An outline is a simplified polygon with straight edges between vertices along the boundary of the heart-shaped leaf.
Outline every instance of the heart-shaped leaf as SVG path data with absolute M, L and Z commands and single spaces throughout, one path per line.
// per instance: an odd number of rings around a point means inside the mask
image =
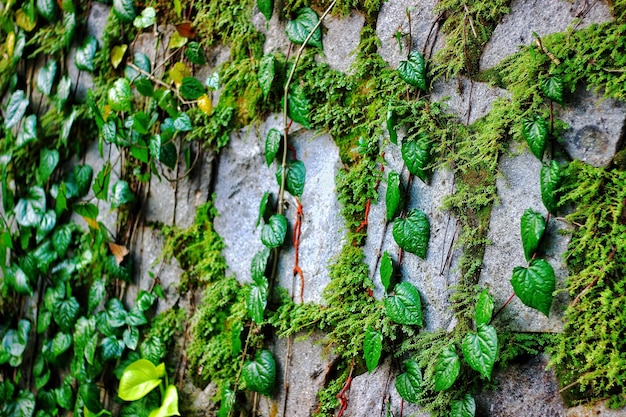
M 558 207 L 559 197 L 557 191 L 561 184 L 562 180 L 561 168 L 558 162 L 552 160 L 549 165 L 542 165 L 540 173 L 540 184 L 542 201 L 549 213 L 556 214 Z
M 317 14 L 310 7 L 303 7 L 296 12 L 296 18 L 287 22 L 286 27 L 286 33 L 290 41 L 296 44 L 303 44 L 308 36 L 319 21 Z M 308 41 L 307 45 L 323 48 L 322 41 L 322 34 L 321 29 L 319 26 Z
M 418 88 L 425 92 L 427 91 L 426 72 L 426 64 L 423 56 L 419 51 L 413 50 L 409 55 L 407 61 L 400 61 L 398 67 L 398 71 L 400 78 L 410 85 Z
M 118 180 L 113 186 L 111 192 L 111 208 L 117 208 L 127 203 L 134 201 L 135 197 L 130 188 L 129 184 L 124 180 Z
M 179 416 L 180 414 L 178 410 L 178 393 L 177 389 L 175 385 L 170 385 L 166 388 L 163 399 L 161 407 L 151 412 L 148 417 L 160 417 Z
M 8 287 L 13 289 L 16 293 L 24 295 L 32 295 L 33 291 L 28 277 L 24 271 L 17 265 L 13 265 L 12 267 L 6 269 L 5 282 L 8 286 Z
M 111 56 L 110 58 L 113 68 L 118 68 L 118 67 L 122 61 L 125 54 L 128 48 L 128 44 L 124 44 L 122 45 L 118 45 L 114 46 L 111 52 Z
M 193 41 L 195 42 L 190 42 L 185 50 L 185 55 L 190 62 L 197 65 L 206 65 L 206 60 L 205 56 L 204 51 L 200 43 Z
M 276 248 L 282 245 L 286 236 L 287 226 L 287 220 L 282 214 L 276 214 L 271 216 L 267 223 L 263 227 L 261 233 L 261 240 L 264 245 L 269 248 Z
M 257 6 L 259 10 L 264 16 L 266 20 L 270 20 L 272 16 L 273 12 L 273 8 L 274 4 L 273 0 L 257 0 Z
M 255 361 L 246 361 L 242 370 L 242 375 L 246 384 L 246 387 L 252 391 L 256 392 L 270 397 L 276 381 L 276 363 L 270 351 L 266 350 L 262 350 L 256 353 Z
M 51 93 L 57 71 L 57 62 L 51 58 L 46 64 L 40 68 L 37 74 L 37 88 L 43 95 L 49 96 Z
M 46 211 L 46 200 L 45 191 L 40 187 L 36 186 L 29 189 L 27 195 L 19 200 L 15 208 L 15 218 L 19 225 L 26 227 L 35 227 L 38 225 Z
M 86 37 L 81 47 L 77 48 L 75 58 L 75 63 L 76 67 L 80 70 L 86 71 L 93 72 L 95 68 L 94 65 L 94 58 L 97 51 L 98 46 L 98 42 L 95 37 L 90 35 L 91 36 Z
M 268 280 L 264 277 L 257 279 L 254 283 L 250 285 L 250 292 L 249 292 L 245 302 L 248 313 L 254 322 L 260 325 L 263 321 L 265 306 L 266 308 L 268 297 L 268 291 L 269 285 Z
M 106 284 L 105 279 L 96 279 L 92 284 L 89 291 L 88 298 L 88 311 L 91 312 L 95 310 L 100 304 L 104 298 L 106 294 Z
M 426 172 L 431 159 L 431 153 L 432 143 L 426 134 L 420 133 L 417 138 L 404 141 L 401 148 L 402 157 L 410 172 L 425 182 L 427 178 Z
M 54 149 L 51 150 L 44 148 L 40 152 L 40 161 L 37 172 L 37 180 L 40 185 L 44 185 L 57 166 L 59 162 L 59 152 Z
M 563 105 L 564 101 L 563 96 L 564 85 L 563 80 L 561 76 L 556 75 L 554 76 L 550 76 L 546 78 L 541 82 L 540 87 L 545 97 L 562 105 Z
M 514 268 L 512 278 L 510 280 L 516 294 L 524 304 L 540 311 L 548 317 L 553 299 L 553 293 L 555 289 L 555 276 L 554 271 L 551 265 L 542 259 L 534 259 L 527 268 L 518 266 Z
M 389 292 L 393 288 L 395 284 L 395 277 L 393 261 L 389 253 L 385 251 L 381 259 L 380 273 L 381 279 L 385 292 Z
M 140 15 L 134 18 L 133 22 L 133 26 L 140 29 L 146 28 L 153 25 L 156 21 L 156 10 L 152 7 L 147 7 L 142 11 Z
M 266 99 L 271 89 L 275 76 L 275 66 L 276 60 L 274 56 L 267 54 L 269 55 L 264 55 L 260 62 L 259 67 L 258 79 L 264 99 Z M 271 0 L 258 0 L 261 1 L 273 1 Z
M 55 357 L 60 355 L 66 351 L 72 344 L 72 335 L 67 333 L 59 332 L 54 336 L 52 347 L 53 347 L 52 352 Z
M 304 189 L 306 174 L 306 169 L 304 164 L 302 161 L 296 160 L 288 163 L 286 168 L 287 170 L 287 174 L 285 182 L 285 188 L 290 194 L 297 197 L 301 197 Z M 282 166 L 279 167 L 276 173 L 276 178 L 279 185 L 282 183 Z
M 185 77 L 182 79 L 182 83 L 180 87 L 180 92 L 183 98 L 190 100 L 195 100 L 197 99 L 206 93 L 205 89 L 203 85 L 200 81 L 193 77 Z
M 260 202 L 259 206 L 259 210 L 257 220 L 255 227 L 258 227 L 261 222 L 262 218 L 266 223 L 269 218 L 271 214 L 268 204 L 269 202 L 270 193 L 266 191 L 263 195 Z
M 145 359 L 139 359 L 126 367 L 123 372 L 118 389 L 118 394 L 120 398 L 126 401 L 134 401 L 144 397 L 161 383 L 161 379 L 165 376 L 165 369 L 163 364 L 156 366 L 150 361 Z
M 403 282 L 395 286 L 393 296 L 384 299 L 384 304 L 386 313 L 389 319 L 399 324 L 422 326 L 422 320 L 421 301 L 418 289 L 412 284 L 408 282 Z
M 193 128 L 190 118 L 188 114 L 184 112 L 181 112 L 174 120 L 173 124 L 175 129 L 182 132 L 191 131 Z
M 526 260 L 530 261 L 536 252 L 540 242 L 545 232 L 546 224 L 544 217 L 539 213 L 536 212 L 531 209 L 526 209 L 522 216 L 520 223 L 520 229 L 523 247 Z
M 492 316 L 494 307 L 494 303 L 493 299 L 486 288 L 479 295 L 476 306 L 475 317 L 476 325 L 487 324 L 491 321 Z
M 134 21 L 136 14 L 133 4 L 133 0 L 113 0 L 113 11 L 115 15 L 120 21 L 129 23 Z
M 446 390 L 452 386 L 458 377 L 460 370 L 460 360 L 456 352 L 454 345 L 452 344 L 443 349 L 438 358 L 435 370 L 435 390 L 440 391 Z
M 474 398 L 469 394 L 465 394 L 462 399 L 452 401 L 451 406 L 451 410 L 450 417 L 474 417 L 475 415 L 476 407 Z
M 462 343 L 462 349 L 464 358 L 471 367 L 486 378 L 490 378 L 497 354 L 498 344 L 496 329 L 489 325 L 482 324 L 477 327 L 477 333 L 470 332 L 466 335 Z
M 540 160 L 542 160 L 547 142 L 548 132 L 548 125 L 545 119 L 540 116 L 536 116 L 533 120 L 528 119 L 523 121 L 523 135 L 527 142 L 532 153 Z
M 303 87 L 297 84 L 295 86 L 291 87 L 288 96 L 288 116 L 295 122 L 301 124 L 304 128 L 310 129 L 310 104 Z
M 257 252 L 253 257 L 251 264 L 251 277 L 254 282 L 258 284 L 267 281 L 265 277 L 265 273 L 267 268 L 267 264 L 270 256 L 270 248 L 264 247 L 261 251 Z
M 396 377 L 395 386 L 400 396 L 406 401 L 414 404 L 419 402 L 419 395 L 422 390 L 422 375 L 417 362 L 413 360 L 407 360 L 403 362 L 405 372 Z
M 404 205 L 404 194 L 402 188 L 400 174 L 392 170 L 388 175 L 387 188 L 385 197 L 386 205 L 386 219 L 388 222 L 392 220 Z
M 392 109 L 388 109 L 386 117 L 386 126 L 389 136 L 391 143 L 397 145 L 397 139 L 398 139 L 396 130 L 397 122 L 397 115 L 396 111 Z
M 86 195 L 90 188 L 93 175 L 93 169 L 88 165 L 77 165 L 74 169 L 74 175 L 76 183 L 78 190 L 78 197 L 82 197 Z
M 8 129 L 18 124 L 24 115 L 28 106 L 29 102 L 28 98 L 26 98 L 23 90 L 16 90 L 11 96 L 9 100 L 5 114 L 4 127 Z
M 124 330 L 123 334 L 122 339 L 127 348 L 134 351 L 137 347 L 139 339 L 139 332 L 137 327 L 129 327 Z
M 71 224 L 65 224 L 61 226 L 56 228 L 52 236 L 52 244 L 59 257 L 64 257 L 66 254 L 72 240 L 72 228 Z
M 382 333 L 369 326 L 366 330 L 364 341 L 364 355 L 366 363 L 367 368 L 370 373 L 377 367 L 382 351 L 382 345 L 383 337 Z
M 16 143 L 18 148 L 20 148 L 29 143 L 37 140 L 37 116 L 33 114 L 28 116 L 25 118 L 18 135 Z
M 412 209 L 408 214 L 406 219 L 395 219 L 393 227 L 392 234 L 396 242 L 400 247 L 408 252 L 412 253 L 425 260 L 428 247 L 428 243 L 430 236 L 430 225 L 427 217 L 424 213 L 417 209 Z
M 279 151 L 282 139 L 281 133 L 276 128 L 271 128 L 266 137 L 265 144 L 265 157 L 268 168 L 275 158 Z
M 39 15 L 43 17 L 48 21 L 52 23 L 55 20 L 57 7 L 56 6 L 56 1 L 52 0 L 36 0 L 36 8 Z
M 112 87 L 108 91 L 108 102 L 110 106 L 113 111 L 118 111 L 127 112 L 131 111 L 131 103 L 132 93 L 129 81 L 125 78 L 118 78 L 114 83 Z
M 57 216 L 54 210 L 50 209 L 43 215 L 40 223 L 37 228 L 36 241 L 38 244 L 53 230 L 56 225 Z
M 78 316 L 80 309 L 80 305 L 76 299 L 76 298 L 72 296 L 69 299 L 60 301 L 56 306 L 53 316 L 54 321 L 58 324 L 62 331 L 70 333 Z

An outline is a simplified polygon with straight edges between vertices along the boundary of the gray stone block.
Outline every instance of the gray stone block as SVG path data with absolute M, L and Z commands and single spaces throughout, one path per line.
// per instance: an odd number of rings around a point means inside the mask
M 355 59 L 354 53 L 360 42 L 360 34 L 364 24 L 365 20 L 364 16 L 357 12 L 352 11 L 350 15 L 342 19 L 327 16 L 323 24 L 328 29 L 323 37 L 323 43 L 324 49 L 323 60 L 329 64 L 330 68 L 347 73 Z

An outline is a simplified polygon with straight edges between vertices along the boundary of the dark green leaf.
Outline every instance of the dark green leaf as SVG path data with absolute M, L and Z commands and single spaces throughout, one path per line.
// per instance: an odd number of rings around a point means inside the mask
M 542 201 L 549 213 L 556 214 L 558 206 L 559 197 L 557 191 L 561 185 L 562 179 L 561 169 L 559 163 L 553 160 L 552 160 L 549 165 L 542 165 L 540 173 L 540 184 Z
M 60 388 L 54 390 L 55 395 L 57 403 L 59 406 L 68 410 L 72 410 L 74 407 L 74 401 L 72 387 L 70 383 L 70 378 L 72 377 L 67 377 Z
M 422 316 L 420 295 L 418 289 L 412 284 L 408 282 L 403 282 L 395 286 L 394 295 L 384 299 L 384 303 L 386 314 L 393 322 L 400 324 L 422 326 Z
M 398 71 L 400 78 L 410 85 L 418 88 L 427 93 L 426 70 L 426 64 L 423 56 L 419 51 L 413 50 L 409 55 L 407 61 L 400 61 L 398 67 Z
M 269 201 L 270 193 L 266 191 L 263 195 L 260 202 L 259 206 L 259 210 L 257 220 L 255 227 L 258 227 L 261 222 L 261 220 L 267 221 L 271 213 L 268 209 L 269 209 L 268 205 Z
M 50 369 L 46 369 L 42 374 L 36 376 L 35 379 L 35 387 L 37 390 L 41 390 L 48 383 L 50 379 L 51 373 Z M 39 415 L 39 411 L 37 415 L 38 417 Z
M 93 335 L 96 333 L 96 321 L 93 315 L 88 319 L 83 316 L 78 319 L 75 325 L 74 330 L 73 337 L 74 343 L 74 347 L 76 351 L 83 351 L 88 344 Z
M 430 225 L 428 219 L 424 213 L 417 209 L 412 209 L 408 214 L 406 219 L 395 219 L 393 227 L 392 234 L 396 242 L 400 247 L 408 252 L 412 253 L 425 260 L 430 234 Z
M 395 277 L 393 261 L 389 253 L 385 251 L 381 259 L 380 273 L 381 279 L 385 292 L 389 292 L 393 288 L 395 284 Z
M 136 300 L 136 304 L 137 308 L 141 311 L 147 311 L 153 304 L 156 298 L 153 294 L 144 290 L 140 290 Z
M 389 136 L 391 143 L 397 145 L 397 134 L 396 130 L 397 122 L 397 115 L 396 111 L 392 109 L 388 109 L 386 117 L 386 126 Z
M 117 127 L 115 121 L 110 119 L 103 124 L 101 133 L 103 138 L 105 142 L 110 143 L 117 143 Z
M 174 121 L 174 128 L 179 131 L 189 131 L 193 129 L 193 126 L 189 117 L 187 113 L 181 112 L 176 118 Z
M 276 214 L 271 216 L 267 223 L 263 226 L 261 234 L 261 240 L 264 245 L 269 248 L 276 248 L 282 245 L 286 236 L 287 226 L 287 220 L 282 214 Z
M 11 266 L 13 267 L 5 269 L 6 272 L 5 281 L 8 286 L 13 289 L 16 293 L 24 295 L 32 295 L 33 291 L 31 287 L 30 282 L 28 277 L 21 268 L 16 265 Z
M 453 344 L 444 348 L 438 358 L 435 370 L 435 391 L 442 391 L 452 387 L 458 376 L 460 371 L 460 360 L 456 352 L 454 345 Z
M 139 332 L 137 327 L 129 327 L 124 330 L 123 335 L 123 341 L 127 348 L 134 351 L 137 347 L 139 339 Z
M 40 186 L 34 186 L 29 189 L 27 195 L 19 200 L 15 208 L 15 218 L 19 225 L 26 227 L 37 227 L 46 211 L 46 200 L 45 191 Z
M 100 345 L 102 349 L 102 360 L 107 361 L 112 360 L 120 358 L 123 352 L 125 345 L 123 340 L 119 340 L 114 336 L 110 336 L 103 339 Z
M 180 87 L 180 92 L 183 98 L 190 100 L 195 100 L 197 99 L 206 93 L 206 91 L 203 85 L 200 81 L 193 77 L 185 77 L 182 79 L 182 83 Z
M 451 410 L 450 417 L 474 417 L 476 408 L 474 398 L 469 394 L 465 394 L 461 400 L 456 400 L 452 401 L 451 406 Z
M 83 217 L 95 220 L 98 216 L 99 212 L 98 208 L 94 205 L 90 203 L 81 202 L 73 205 L 72 208 L 75 213 Z
M 169 168 L 173 170 L 176 166 L 178 159 L 178 153 L 176 147 L 173 142 L 169 142 L 162 146 L 160 150 L 159 161 Z
M 287 22 L 286 29 L 286 33 L 290 41 L 296 44 L 303 44 L 307 38 L 319 21 L 317 14 L 310 7 L 303 7 L 296 12 L 296 18 Z M 321 28 L 318 27 L 309 40 L 307 44 L 323 49 Z
M 150 74 L 151 72 L 151 63 L 147 55 L 140 52 L 135 52 L 133 61 L 134 65 L 144 72 L 142 73 L 136 69 L 129 66 L 125 66 L 124 75 L 129 81 L 141 79 L 147 79 L 146 75 L 143 73 Z
M 236 321 L 233 325 L 231 329 L 231 349 L 233 357 L 237 357 L 241 353 L 242 347 L 241 334 L 243 330 L 243 323 L 240 321 Z
M 553 299 L 553 293 L 555 289 L 555 276 L 554 271 L 551 265 L 542 259 L 535 259 L 530 264 L 528 268 L 518 266 L 514 268 L 511 283 L 514 289 L 515 293 L 525 305 L 538 310 L 548 317 Z
M 287 174 L 285 184 L 286 191 L 297 197 L 301 197 L 304 189 L 306 174 L 306 169 L 304 163 L 299 160 L 288 162 L 287 167 Z M 276 173 L 276 178 L 280 187 L 282 179 L 282 166 L 280 166 Z
M 139 326 L 147 323 L 148 322 L 143 312 L 136 306 L 132 308 L 128 314 L 126 319 L 126 323 L 130 326 Z
M 94 60 L 98 46 L 98 42 L 96 38 L 90 35 L 91 36 L 87 36 L 83 42 L 82 46 L 76 49 L 75 62 L 76 67 L 80 70 L 86 71 L 93 72 L 95 68 L 94 65 Z
M 16 90 L 11 96 L 9 100 L 5 114 L 5 118 L 4 123 L 6 130 L 18 124 L 24 115 L 29 104 L 29 100 L 25 96 L 24 90 Z
M 103 201 L 107 201 L 108 197 L 108 193 L 110 177 L 112 167 L 109 161 L 106 161 L 104 165 L 101 170 L 97 174 L 94 182 L 92 187 L 94 194 L 96 198 Z
M 66 49 L 69 49 L 72 43 L 72 42 L 76 28 L 76 16 L 74 12 L 67 12 L 63 13 L 63 32 L 64 36 L 63 39 Z
M 42 333 L 47 330 L 52 320 L 52 314 L 50 311 L 44 310 L 39 313 L 38 317 L 37 328 L 37 333 L 41 334 Z
M 264 16 L 266 20 L 270 20 L 272 16 L 273 12 L 273 8 L 274 4 L 273 0 L 257 0 L 257 6 L 260 11 Z
M 53 352 L 54 356 L 58 356 L 68 350 L 72 344 L 72 338 L 71 334 L 60 332 L 55 335 L 53 342 Z
M 246 361 L 242 371 L 242 375 L 248 389 L 266 396 L 271 396 L 272 391 L 276 380 L 276 364 L 271 352 L 267 350 L 262 350 L 256 353 L 255 361 Z
M 270 248 L 264 247 L 261 251 L 257 252 L 253 257 L 251 264 L 251 276 L 253 281 L 258 284 L 263 283 L 261 282 L 266 281 L 265 274 L 267 268 L 267 264 L 270 256 Z
M 44 148 L 40 151 L 40 162 L 38 167 L 37 176 L 37 180 L 40 185 L 43 185 L 48 179 L 55 169 L 59 162 L 59 153 L 56 149 L 50 150 Z
M 402 208 L 404 204 L 404 194 L 402 188 L 400 174 L 392 170 L 388 175 L 387 188 L 385 197 L 386 207 L 386 221 L 391 221 Z
M 477 333 L 469 332 L 465 337 L 462 343 L 462 349 L 464 357 L 468 364 L 475 370 L 481 374 L 486 378 L 490 379 L 494 363 L 496 358 L 498 346 L 498 342 L 496 330 L 491 326 L 484 324 L 477 326 Z
M 370 326 L 366 330 L 364 341 L 364 355 L 366 363 L 367 368 L 370 373 L 377 367 L 382 351 L 382 345 L 383 337 L 382 333 L 376 330 Z
M 106 321 L 109 326 L 113 328 L 117 328 L 123 326 L 127 324 L 127 318 L 128 314 L 120 300 L 116 298 L 111 298 L 107 303 L 106 317 Z
M 404 363 L 405 372 L 396 377 L 395 386 L 400 396 L 406 401 L 410 403 L 418 403 L 419 399 L 419 395 L 422 390 L 422 375 L 417 362 L 413 360 L 406 360 Z
M 229 417 L 230 412 L 234 405 L 236 400 L 236 396 L 234 392 L 229 388 L 224 388 L 220 402 L 220 407 L 217 413 L 217 417 Z
M 268 133 L 266 137 L 265 144 L 265 157 L 268 168 L 275 158 L 279 151 L 281 145 L 282 139 L 282 134 L 278 130 L 273 128 Z
M 267 304 L 269 283 L 265 277 L 261 278 L 250 285 L 250 291 L 246 299 L 246 308 L 253 321 L 260 325 L 263 321 L 264 311 Z
M 62 108 L 68 98 L 71 92 L 71 88 L 72 82 L 70 78 L 66 76 L 62 77 L 57 85 L 56 93 L 57 107 Z
M 47 21 L 52 22 L 55 20 L 56 14 L 56 1 L 52 0 L 36 0 L 36 6 L 38 14 L 46 19 Z
M 152 83 L 149 79 L 145 78 L 141 78 L 137 80 L 136 80 L 134 84 L 138 92 L 142 95 L 146 97 L 153 97 L 154 93 L 154 88 Z
M 65 145 L 67 144 L 67 140 L 69 137 L 75 119 L 78 113 L 77 108 L 73 108 L 72 112 L 63 120 L 61 127 L 61 131 L 59 134 L 59 138 L 61 142 Z
M 273 55 L 264 55 L 260 62 L 259 67 L 258 79 L 264 99 L 266 99 L 270 92 L 275 76 L 275 72 L 276 60 Z M 259 2 L 267 2 L 271 3 L 274 0 L 256 0 Z
M 563 105 L 564 101 L 563 96 L 564 85 L 563 80 L 561 76 L 555 75 L 556 76 L 551 76 L 543 80 L 540 85 L 542 91 L 545 97 L 562 105 Z
M 133 0 L 113 0 L 113 11 L 120 21 L 129 23 L 134 21 L 136 14 L 133 4 Z
M 74 296 L 69 298 L 69 299 L 60 301 L 57 305 L 56 309 L 53 313 L 53 317 L 54 321 L 58 324 L 61 330 L 69 333 L 72 329 L 77 318 L 80 309 L 80 305 Z
M 56 225 L 57 216 L 54 210 L 48 210 L 42 217 L 40 223 L 37 228 L 36 238 L 36 242 L 39 243 L 53 230 Z
M 409 171 L 425 182 L 427 179 L 427 171 L 431 158 L 431 152 L 432 144 L 429 138 L 426 134 L 420 133 L 416 139 L 403 141 L 401 149 L 402 157 Z
M 84 405 L 90 412 L 92 414 L 98 414 L 102 410 L 102 406 L 100 403 L 100 390 L 94 382 L 89 383 L 81 384 L 78 390 L 78 396 L 81 398 Z
M 57 69 L 57 62 L 51 58 L 46 64 L 40 68 L 37 74 L 37 89 L 43 94 L 47 96 L 51 94 L 52 89 L 56 75 Z M 38 0 L 38 4 L 41 0 Z
M 132 192 L 128 183 L 124 180 L 119 180 L 112 186 L 111 201 L 111 208 L 117 208 L 127 203 L 134 201 L 135 197 Z
M 206 60 L 205 56 L 204 51 L 200 43 L 193 41 L 195 42 L 190 42 L 187 46 L 185 51 L 185 55 L 190 62 L 197 65 L 206 65 Z
M 295 122 L 301 124 L 304 128 L 310 129 L 310 103 L 303 87 L 297 84 L 295 86 L 291 87 L 288 96 L 288 116 Z
M 28 143 L 37 140 L 37 117 L 34 115 L 28 115 L 25 119 L 18 134 L 17 140 L 16 142 L 19 149 Z
M 163 344 L 159 338 L 153 336 L 143 341 L 140 347 L 140 351 L 142 358 L 147 359 L 154 363 L 159 363 L 166 353 Z
M 523 121 L 523 135 L 527 142 L 531 151 L 539 160 L 543 160 L 543 155 L 547 143 L 548 131 L 548 125 L 545 119 L 540 116 L 536 116 L 534 120 L 527 119 Z
M 118 78 L 113 85 L 108 91 L 108 103 L 113 111 L 127 112 L 131 112 L 131 105 L 132 93 L 129 81 L 125 78 Z M 121 1 L 133 1 L 131 0 L 118 0 Z
M 539 213 L 536 212 L 531 209 L 526 209 L 522 216 L 520 223 L 520 228 L 522 243 L 526 260 L 530 261 L 533 257 L 545 232 L 546 224 L 544 217 Z
M 488 289 L 484 289 L 479 296 L 476 306 L 475 317 L 476 325 L 487 324 L 491 321 L 492 316 L 494 307 L 494 302 L 488 291 Z
M 78 187 L 78 197 L 82 197 L 86 195 L 89 190 L 91 183 L 93 175 L 93 169 L 88 165 L 79 165 L 74 168 L 74 175 L 77 187 Z

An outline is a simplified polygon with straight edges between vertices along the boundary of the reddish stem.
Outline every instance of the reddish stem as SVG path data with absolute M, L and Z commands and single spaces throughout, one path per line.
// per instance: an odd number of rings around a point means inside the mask
M 349 389 L 353 378 L 352 377 L 354 369 L 354 357 L 350 364 L 350 370 L 349 375 L 344 386 L 341 390 L 337 395 L 337 399 L 339 400 L 341 405 L 337 415 L 337 417 L 342 417 L 348 405 L 348 400 L 345 394 Z
M 295 252 L 295 257 L 293 273 L 295 275 L 299 275 L 300 279 L 300 302 L 303 303 L 304 279 L 303 272 L 299 265 L 299 248 L 301 236 L 301 230 L 303 214 L 303 207 L 299 199 L 296 196 L 297 207 L 296 216 L 296 220 L 294 226 L 293 240 L 293 244 Z
M 515 293 L 513 293 L 509 298 L 500 308 L 492 317 L 492 320 L 499 315 L 502 310 L 510 303 L 515 296 Z

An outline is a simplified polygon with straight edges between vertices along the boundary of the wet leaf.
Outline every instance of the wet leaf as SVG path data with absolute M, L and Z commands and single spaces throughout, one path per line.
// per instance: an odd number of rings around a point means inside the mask
M 514 268 L 511 283 L 514 289 L 515 293 L 525 305 L 540 311 L 548 317 L 553 299 L 553 293 L 555 289 L 555 276 L 554 271 L 551 265 L 542 259 L 536 259 L 531 262 L 528 268 L 518 266 Z
M 396 145 L 398 139 L 396 130 L 397 124 L 397 115 L 396 111 L 392 109 L 388 109 L 386 117 L 386 127 L 390 138 L 390 142 Z
M 197 65 L 206 65 L 206 60 L 205 56 L 204 51 L 200 43 L 196 42 L 190 42 L 187 46 L 185 51 L 185 55 L 190 62 Z
M 303 44 L 309 34 L 319 21 L 317 14 L 310 7 L 303 7 L 296 12 L 296 18 L 287 22 L 286 29 L 286 33 L 290 41 L 299 45 Z M 318 27 L 309 40 L 307 44 L 323 49 L 321 28 Z
M 135 197 L 130 189 L 129 185 L 126 181 L 122 180 L 118 180 L 113 186 L 111 192 L 111 208 L 117 208 L 127 203 L 134 201 Z
M 37 140 L 37 118 L 34 114 L 26 117 L 23 122 L 16 141 L 17 147 L 20 148 L 29 143 Z
M 55 21 L 57 8 L 55 0 L 36 0 L 36 7 L 38 14 L 51 23 Z
M 37 182 L 41 185 L 45 184 L 57 166 L 59 162 L 59 152 L 54 149 L 51 150 L 44 148 L 40 152 L 39 165 L 37 169 Z
M 520 228 L 522 243 L 526 260 L 530 262 L 537 250 L 546 228 L 546 223 L 544 218 L 540 213 L 536 212 L 531 209 L 527 209 L 523 214 L 520 221 Z
M 116 16 L 120 21 L 129 23 L 134 21 L 136 14 L 133 4 L 133 0 L 113 0 L 113 11 Z
M 246 299 L 246 308 L 253 321 L 260 325 L 263 321 L 264 311 L 267 304 L 269 284 L 265 277 L 257 278 L 254 283 L 250 285 L 250 290 Z
M 259 67 L 258 79 L 264 99 L 266 99 L 270 92 L 275 76 L 275 66 L 276 60 L 273 55 L 264 55 L 260 62 Z M 270 0 L 259 0 L 262 1 L 272 1 Z
M 246 361 L 242 371 L 242 375 L 248 389 L 270 397 L 276 381 L 276 363 L 270 351 L 266 350 L 260 350 L 256 355 L 254 361 Z
M 432 144 L 429 138 L 426 134 L 421 133 L 415 139 L 403 141 L 401 149 L 402 157 L 410 172 L 425 182 L 427 180 L 427 176 L 426 172 L 431 159 L 431 152 Z
M 266 281 L 265 274 L 267 268 L 267 264 L 270 256 L 270 248 L 264 247 L 261 251 L 257 252 L 253 257 L 251 264 L 251 277 L 254 283 L 261 283 Z
M 423 55 L 418 51 L 413 50 L 409 55 L 407 61 L 400 61 L 398 68 L 398 73 L 403 80 L 410 85 L 418 88 L 427 93 L 426 68 L 425 61 Z
M 46 211 L 46 200 L 45 191 L 40 187 L 36 186 L 29 189 L 27 195 L 19 200 L 15 208 L 15 219 L 21 226 L 28 227 L 35 227 L 38 225 Z
M 412 284 L 408 282 L 403 282 L 395 286 L 393 296 L 384 299 L 384 303 L 386 314 L 393 322 L 400 324 L 422 326 L 422 316 L 420 295 L 418 289 Z
M 540 116 L 536 116 L 534 120 L 527 119 L 523 121 L 523 135 L 527 142 L 531 151 L 539 160 L 543 160 L 543 155 L 547 143 L 548 131 L 547 121 Z
M 464 358 L 470 366 L 486 378 L 490 379 L 494 363 L 496 358 L 498 346 L 498 342 L 496 330 L 491 326 L 484 324 L 477 326 L 477 333 L 470 332 L 466 335 L 462 343 L 462 349 Z
M 108 102 L 110 106 L 113 111 L 130 112 L 131 110 L 131 105 L 132 93 L 129 81 L 125 78 L 119 78 L 114 82 L 113 86 L 108 91 Z
M 310 103 L 308 97 L 307 97 L 303 87 L 298 84 L 292 87 L 291 86 L 288 96 L 288 116 L 295 122 L 301 124 L 304 128 L 310 129 Z
M 562 105 L 564 104 L 563 94 L 564 86 L 563 80 L 561 76 L 556 75 L 554 76 L 550 76 L 546 78 L 541 82 L 540 87 L 545 97 Z
M 388 175 L 387 186 L 385 198 L 386 206 L 386 219 L 388 222 L 394 219 L 396 215 L 402 208 L 404 204 L 404 194 L 402 188 L 400 174 L 392 170 Z
M 393 227 L 392 234 L 396 242 L 400 247 L 408 252 L 412 253 L 425 260 L 428 247 L 428 243 L 430 236 L 430 225 L 428 219 L 424 213 L 417 209 L 412 209 L 408 214 L 406 219 L 395 219 Z
M 37 74 L 37 88 L 43 95 L 49 96 L 51 93 L 57 71 L 57 62 L 51 58 L 46 64 L 40 68 Z
M 8 129 L 18 124 L 24 115 L 28 106 L 29 102 L 28 98 L 26 98 L 23 90 L 16 90 L 11 96 L 9 100 L 5 114 L 4 127 Z
M 181 84 L 180 88 L 180 92 L 183 98 L 190 100 L 195 100 L 197 99 L 206 93 L 205 89 L 200 81 L 193 77 L 184 77 Z
M 306 169 L 304 163 L 299 160 L 288 162 L 286 169 L 287 169 L 287 175 L 285 183 L 285 190 L 295 197 L 301 197 L 304 189 L 306 174 Z M 282 168 L 280 165 L 276 173 L 276 178 L 279 185 L 281 184 L 282 178 Z
M 279 151 L 281 144 L 282 140 L 282 136 L 280 132 L 276 128 L 271 128 L 266 137 L 265 144 L 265 158 L 268 168 L 276 157 Z
M 146 359 L 139 359 L 129 365 L 125 368 L 121 378 L 118 390 L 118 394 L 120 398 L 126 401 L 134 401 L 143 398 L 155 388 L 161 384 L 161 380 L 165 375 L 165 369 L 164 365 L 155 366 L 152 362 Z
M 97 50 L 98 46 L 98 42 L 95 37 L 90 35 L 84 39 L 82 46 L 76 49 L 75 62 L 76 67 L 80 70 L 86 71 L 93 72 L 95 68 L 94 65 L 94 60 Z
M 416 404 L 419 400 L 419 395 L 422 390 L 422 375 L 417 362 L 413 360 L 407 360 L 403 362 L 405 371 L 405 372 L 396 377 L 395 386 L 401 398 L 410 403 Z
M 383 336 L 381 332 L 377 331 L 370 326 L 366 329 L 364 340 L 364 355 L 366 363 L 367 368 L 370 373 L 377 367 L 382 351 L 382 346 Z
M 556 214 L 558 207 L 559 197 L 557 191 L 561 185 L 562 179 L 562 175 L 560 166 L 558 162 L 552 160 L 549 165 L 542 165 L 540 173 L 540 184 L 542 201 L 549 213 Z
M 267 223 L 263 226 L 261 234 L 261 240 L 264 245 L 269 248 L 275 248 L 281 246 L 283 243 L 286 235 L 287 227 L 287 222 L 285 217 L 280 214 L 276 214 L 271 216 Z
M 453 344 L 444 348 L 440 354 L 435 369 L 435 391 L 442 391 L 452 387 L 458 376 L 460 371 L 460 360 L 456 352 L 454 345 Z
M 393 261 L 389 253 L 385 251 L 381 259 L 380 273 L 381 279 L 385 292 L 389 292 L 394 287 L 395 283 L 395 275 Z

